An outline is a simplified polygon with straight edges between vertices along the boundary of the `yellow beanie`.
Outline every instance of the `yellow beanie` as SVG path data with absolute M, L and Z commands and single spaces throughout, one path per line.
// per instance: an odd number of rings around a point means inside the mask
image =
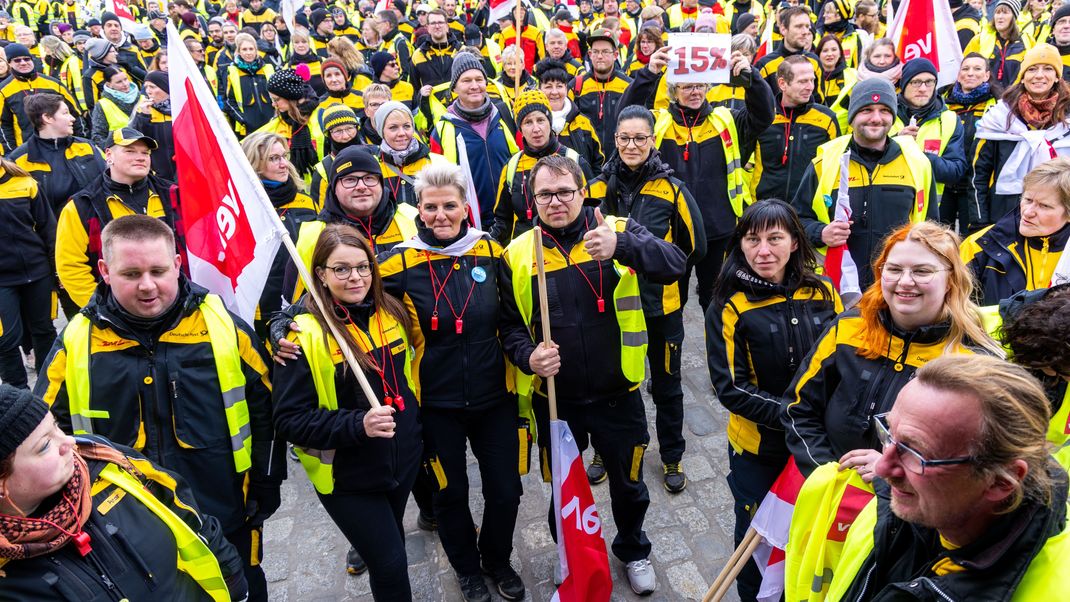
M 1059 50 L 1053 45 L 1046 43 L 1039 43 L 1026 52 L 1022 61 L 1019 73 L 1019 78 L 1031 67 L 1037 65 L 1051 65 L 1057 74 L 1061 77 L 1063 66 Z
M 524 117 L 536 110 L 543 112 L 549 119 L 551 112 L 548 97 L 540 90 L 535 89 L 522 91 L 514 103 L 514 113 L 516 117 L 516 122 L 518 125 L 523 122 Z

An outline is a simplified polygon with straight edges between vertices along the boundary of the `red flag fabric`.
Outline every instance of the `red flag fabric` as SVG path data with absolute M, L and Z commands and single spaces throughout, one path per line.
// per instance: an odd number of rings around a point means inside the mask
M 763 578 L 757 597 L 760 602 L 774 602 L 780 599 L 784 590 L 785 566 L 785 554 L 793 511 L 800 490 L 806 479 L 797 468 L 792 456 L 780 475 L 774 483 L 753 517 L 751 525 L 763 540 L 754 553 L 754 559 L 762 573 Z
M 105 10 L 115 13 L 119 18 L 120 23 L 124 31 L 132 31 L 137 25 L 127 0 L 105 0 Z
M 894 19 L 889 26 L 889 37 L 896 45 L 897 53 L 901 60 L 906 61 L 921 57 L 929 59 L 938 70 L 938 87 L 954 84 L 963 57 L 953 15 L 947 2 L 940 2 L 903 0 L 894 15 Z
M 602 534 L 601 521 L 596 509 L 581 457 L 567 422 L 556 420 L 550 422 L 551 438 L 552 472 L 558 553 L 563 580 L 552 599 L 556 602 L 604 602 L 609 600 L 612 589 L 607 550 Z
M 773 41 L 772 41 L 775 18 L 768 18 L 760 38 L 759 46 L 754 59 L 756 61 L 773 50 Z
M 490 19 L 493 23 L 512 14 L 517 0 L 489 0 L 490 15 Z
M 229 127 L 204 79 L 173 25 L 168 23 L 169 82 L 170 86 L 176 166 L 182 198 L 180 212 L 184 227 L 191 279 L 221 297 L 229 309 L 251 324 L 280 240 L 279 233 L 284 231 L 259 179 L 248 162 L 233 132 Z

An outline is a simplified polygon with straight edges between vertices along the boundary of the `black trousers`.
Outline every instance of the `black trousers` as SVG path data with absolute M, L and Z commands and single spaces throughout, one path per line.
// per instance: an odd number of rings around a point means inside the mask
M 729 461 L 730 471 L 727 477 L 727 481 L 734 498 L 735 526 L 734 532 L 735 546 L 739 545 L 749 528 L 753 515 L 786 464 L 788 458 L 767 459 L 745 453 L 737 453 L 729 446 Z M 760 588 L 762 576 L 756 563 L 752 557 L 747 563 L 738 576 L 736 582 L 741 602 L 755 601 Z
M 235 546 L 243 562 L 244 572 L 249 587 L 248 602 L 268 602 L 267 584 L 265 574 L 261 566 L 263 555 L 262 537 L 263 531 L 262 527 L 252 528 L 247 526 L 226 535 L 227 539 Z
M 317 494 L 325 510 L 349 542 L 358 552 L 367 565 L 373 598 L 378 602 L 389 601 L 407 601 L 412 600 L 404 538 L 403 518 L 406 504 L 418 470 L 415 465 L 394 490 L 386 492 Z
M 583 405 L 558 403 L 558 419 L 567 422 L 581 454 L 590 443 L 601 454 L 608 477 L 612 511 L 617 530 L 611 546 L 614 555 L 625 563 L 649 557 L 651 544 L 642 527 L 649 502 L 649 492 L 643 480 L 642 460 L 649 438 L 645 414 L 641 397 L 637 389 L 616 398 Z M 537 394 L 533 397 L 533 407 L 538 427 L 538 442 L 543 467 L 552 465 L 548 400 Z M 556 526 L 552 499 L 548 512 L 548 523 L 553 540 L 557 540 Z
M 522 489 L 519 473 L 519 450 L 517 405 L 514 399 L 505 399 L 488 408 L 478 410 L 421 408 L 426 452 L 440 470 L 445 486 L 435 492 L 433 497 L 439 537 L 451 565 L 459 575 L 479 575 L 481 562 L 489 569 L 508 563 L 512 550 L 512 541 Z M 479 466 L 484 504 L 482 522 L 477 535 L 469 504 L 469 484 L 467 470 L 466 450 L 469 442 Z
M 969 203 L 973 202 L 975 195 L 970 189 L 956 190 L 946 186 L 939 202 L 939 221 L 957 231 L 960 235 L 965 236 L 969 233 Z
M 731 238 L 731 233 L 722 237 L 714 238 L 708 238 L 706 242 L 707 248 L 704 258 L 694 265 L 697 281 L 697 291 L 700 305 L 704 316 L 712 300 L 714 285 L 723 264 L 727 248 Z M 681 308 L 686 304 L 688 297 L 688 289 L 692 271 L 690 267 L 681 282 Z
M 0 337 L 0 378 L 4 383 L 21 388 L 28 387 L 28 379 L 19 348 L 25 338 L 25 333 L 29 333 L 36 361 L 39 367 L 43 364 L 56 338 L 56 331 L 52 321 L 52 299 L 53 279 L 50 277 L 22 285 L 0 287 L 0 323 L 2 330 Z
M 683 398 L 680 367 L 682 346 L 684 335 L 682 310 L 663 316 L 646 318 L 648 337 L 647 357 L 649 362 L 652 382 L 652 396 L 656 409 L 656 430 L 662 463 L 680 462 L 686 446 L 683 431 Z

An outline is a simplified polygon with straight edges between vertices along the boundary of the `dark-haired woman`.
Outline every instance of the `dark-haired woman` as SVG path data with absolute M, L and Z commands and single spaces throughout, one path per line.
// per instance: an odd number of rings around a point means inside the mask
M 714 287 L 714 301 L 706 315 L 706 339 L 709 373 L 719 402 L 730 412 L 728 427 L 730 473 L 727 480 L 735 501 L 735 539 L 738 546 L 749 526 L 751 517 L 790 457 L 780 416 L 790 379 L 829 321 L 844 308 L 830 282 L 814 273 L 818 262 L 794 209 L 779 199 L 766 199 L 749 207 L 738 222 L 728 247 L 726 261 Z M 755 600 L 761 580 L 757 565 L 750 561 L 737 580 L 741 600 Z
M 945 188 L 939 204 L 940 221 L 953 228 L 961 235 L 967 234 L 969 219 L 969 206 L 974 198 L 973 181 L 973 161 L 976 149 L 976 132 L 977 124 L 988 108 L 996 103 L 996 89 L 989 81 L 990 73 L 987 61 L 983 56 L 977 53 L 971 53 L 965 57 L 960 65 L 956 83 L 946 93 L 945 100 L 949 109 L 957 113 L 963 126 L 963 145 L 967 159 L 967 171 L 958 183 L 948 184 Z
M 312 259 L 314 285 L 328 309 L 322 314 L 313 302 L 306 303 L 304 311 L 295 318 L 301 330 L 288 336 L 300 342 L 303 357 L 276 367 L 273 380 L 274 416 L 278 434 L 292 443 L 326 511 L 367 564 L 373 597 L 377 600 L 411 600 L 402 518 L 421 461 L 422 445 L 416 384 L 412 377 L 412 322 L 403 304 L 383 291 L 378 265 L 366 239 L 351 226 L 334 224 L 326 226 L 318 238 Z M 376 401 L 369 400 L 339 350 L 339 342 L 330 333 L 328 323 L 341 334 L 371 386 Z
M 970 205 L 969 230 L 975 231 L 997 221 L 1018 205 L 1022 192 L 1022 180 L 1033 168 L 1055 156 L 1070 156 L 1070 84 L 1061 79 L 1062 64 L 1059 52 L 1053 45 L 1042 43 L 1027 51 L 1023 61 L 1020 81 L 1006 90 L 1000 101 L 985 113 L 978 123 L 976 131 L 977 145 L 974 161 L 974 187 L 977 198 Z
M 1023 56 L 1033 45 L 1034 41 L 1020 32 L 1017 18 L 1022 4 L 1017 0 L 997 0 L 990 20 L 970 42 L 964 50 L 964 55 L 976 52 L 987 58 L 992 75 L 992 81 L 1005 89 L 1012 85 L 1017 79 L 1024 60 Z
M 596 174 L 600 171 L 605 160 L 602 144 L 590 120 L 582 114 L 569 97 L 568 88 L 573 78 L 567 71 L 565 64 L 554 60 L 548 59 L 536 64 L 535 74 L 539 82 L 539 89 L 546 95 L 551 111 L 551 126 L 561 144 L 574 150 L 588 162 Z
M 844 89 L 853 85 L 857 77 L 857 72 L 855 68 L 847 67 L 841 42 L 836 36 L 829 34 L 821 38 L 816 47 L 816 53 L 821 64 L 821 75 L 815 86 L 815 94 L 829 104 L 833 103 Z

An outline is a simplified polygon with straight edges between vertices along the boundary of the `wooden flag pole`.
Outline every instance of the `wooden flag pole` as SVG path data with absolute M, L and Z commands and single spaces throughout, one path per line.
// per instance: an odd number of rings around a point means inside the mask
M 739 545 L 734 551 L 728 561 L 703 598 L 701 602 L 718 602 L 722 599 L 741 570 L 750 559 L 761 538 L 753 527 L 750 527 Z
M 543 236 L 541 226 L 536 226 L 534 230 L 535 244 L 535 261 L 537 268 L 537 279 L 540 308 L 541 325 L 544 344 L 548 346 L 552 345 L 547 296 L 547 289 L 542 240 Z M 557 421 L 557 414 L 555 380 L 553 376 L 549 376 L 545 380 L 547 384 L 547 394 L 549 405 L 549 417 L 551 421 Z

